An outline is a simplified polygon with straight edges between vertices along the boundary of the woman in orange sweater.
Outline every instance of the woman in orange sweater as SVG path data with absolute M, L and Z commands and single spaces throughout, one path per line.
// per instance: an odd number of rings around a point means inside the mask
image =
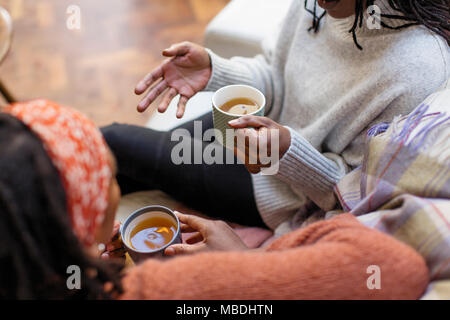
M 0 298 L 23 298 L 155 299 L 412 299 L 420 297 L 428 282 L 428 270 L 422 257 L 409 247 L 382 233 L 366 228 L 350 215 L 343 215 L 291 233 L 275 241 L 265 250 L 248 250 L 240 239 L 226 223 L 180 214 L 184 231 L 198 231 L 189 242 L 198 242 L 169 248 L 166 254 L 177 254 L 178 250 L 192 254 L 163 261 L 150 259 L 124 272 L 118 262 L 100 259 L 99 244 L 107 242 L 111 234 L 120 192 L 114 177 L 115 167 L 114 160 L 101 135 L 92 122 L 76 111 L 42 100 L 8 106 L 0 116 L 0 233 Z M 367 271 L 372 264 L 381 268 L 381 289 L 369 290 L 367 282 L 370 275 Z M 67 288 L 68 267 L 74 265 L 81 269 L 80 288 Z

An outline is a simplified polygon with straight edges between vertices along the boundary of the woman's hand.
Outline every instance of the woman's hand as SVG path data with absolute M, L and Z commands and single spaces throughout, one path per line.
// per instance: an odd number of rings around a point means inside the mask
M 232 128 L 236 129 L 234 152 L 237 157 L 243 161 L 248 171 L 252 173 L 256 173 L 260 172 L 261 168 L 269 167 L 275 163 L 265 163 L 260 160 L 260 149 L 264 146 L 266 151 L 262 154 L 277 161 L 282 158 L 290 146 L 291 140 L 290 131 L 285 127 L 266 117 L 248 115 L 237 119 L 233 120 L 228 123 Z M 271 154 L 272 148 L 278 152 L 275 156 Z M 275 146 L 278 142 L 278 148 Z M 246 143 L 238 143 L 241 141 Z
M 158 112 L 165 112 L 171 100 L 178 94 L 180 94 L 180 99 L 178 104 L 177 119 L 183 116 L 187 101 L 194 95 L 205 88 L 211 76 L 211 63 L 209 55 L 204 47 L 188 42 L 183 42 L 172 46 L 162 52 L 162 55 L 169 58 L 147 75 L 136 86 L 135 93 L 140 95 L 153 85 L 136 109 L 140 112 L 144 112 L 154 100 L 165 92 L 164 96 L 158 108 Z
M 169 255 L 188 254 L 206 251 L 226 251 L 247 250 L 248 248 L 241 239 L 225 221 L 215 220 L 204 219 L 193 215 L 187 215 L 176 212 L 177 215 L 181 223 L 181 232 L 194 232 L 193 235 L 186 240 L 186 244 L 178 244 L 172 245 L 165 249 L 165 254 Z
M 115 221 L 111 238 L 110 242 L 106 244 L 105 250 L 102 254 L 101 256 L 103 259 L 118 258 L 125 258 L 125 255 L 126 251 L 124 246 L 120 237 L 120 225 L 121 225 L 119 221 Z

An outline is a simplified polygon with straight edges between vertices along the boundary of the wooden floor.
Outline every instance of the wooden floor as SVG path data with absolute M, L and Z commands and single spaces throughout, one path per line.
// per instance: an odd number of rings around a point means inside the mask
M 133 92 L 136 82 L 161 61 L 160 52 L 171 44 L 184 40 L 201 43 L 205 26 L 226 4 L 229 0 L 1 0 L 0 4 L 10 12 L 14 21 L 14 38 L 12 48 L 7 58 L 0 67 L 0 78 L 17 99 L 24 100 L 40 97 L 45 97 L 76 108 L 86 113 L 100 126 L 116 121 L 138 124 L 144 124 L 152 112 L 138 114 L 135 109 L 139 99 Z M 67 26 L 67 19 L 71 16 L 66 12 L 69 5 L 78 5 L 81 10 L 81 30 L 70 30 Z

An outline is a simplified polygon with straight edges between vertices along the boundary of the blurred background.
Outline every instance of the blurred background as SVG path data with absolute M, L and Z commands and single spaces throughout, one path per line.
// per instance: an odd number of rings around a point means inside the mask
M 74 107 L 86 113 L 99 125 L 104 125 L 118 121 L 144 125 L 154 110 L 142 114 L 136 113 L 136 106 L 140 99 L 134 95 L 134 86 L 141 78 L 162 60 L 161 51 L 172 44 L 184 40 L 202 43 L 204 31 L 208 23 L 230 1 L 226 0 L 0 0 L 0 5 L 9 11 L 14 25 L 14 35 L 10 51 L 0 66 L 0 80 L 17 100 L 25 100 L 43 97 Z M 70 30 L 67 26 L 67 20 L 72 16 L 66 11 L 70 5 L 77 5 L 81 10 L 81 29 Z M 0 99 L 0 105 L 6 103 Z

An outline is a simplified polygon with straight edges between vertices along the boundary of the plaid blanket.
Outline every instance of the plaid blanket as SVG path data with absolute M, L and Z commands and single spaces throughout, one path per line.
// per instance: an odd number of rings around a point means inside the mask
M 430 270 L 430 284 L 422 299 L 450 299 L 450 89 L 445 89 L 430 96 L 408 116 L 398 117 L 390 124 L 382 123 L 370 129 L 367 134 L 366 149 L 362 166 L 344 177 L 334 190 L 344 210 L 352 213 L 364 224 L 389 234 L 412 247 L 424 257 Z

